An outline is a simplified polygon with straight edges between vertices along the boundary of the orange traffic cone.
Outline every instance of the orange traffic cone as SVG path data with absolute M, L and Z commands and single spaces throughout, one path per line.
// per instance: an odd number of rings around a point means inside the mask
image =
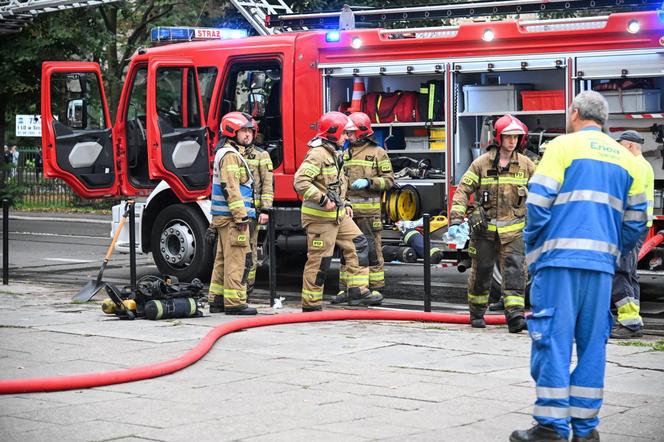
M 364 79 L 360 77 L 355 77 L 353 85 L 353 92 L 351 105 L 348 109 L 348 112 L 361 112 L 361 104 L 362 98 L 366 92 L 364 81 Z

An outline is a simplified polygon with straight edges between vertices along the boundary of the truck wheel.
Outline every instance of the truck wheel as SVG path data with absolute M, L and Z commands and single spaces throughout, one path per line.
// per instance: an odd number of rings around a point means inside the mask
M 492 281 L 490 293 L 490 303 L 496 302 L 501 299 L 502 290 L 501 286 L 502 282 L 502 275 L 498 264 L 495 264 L 493 270 Z M 531 278 L 528 274 L 528 279 L 526 283 L 525 296 L 525 302 L 526 306 L 530 305 L 529 299 L 529 295 L 531 284 Z
M 173 204 L 165 209 L 156 217 L 151 234 L 151 244 L 153 258 L 157 267 L 161 273 L 175 276 L 181 281 L 187 282 L 199 277 L 202 281 L 209 281 L 214 260 L 214 247 L 205 241 L 205 234 L 208 223 L 199 210 L 184 204 Z

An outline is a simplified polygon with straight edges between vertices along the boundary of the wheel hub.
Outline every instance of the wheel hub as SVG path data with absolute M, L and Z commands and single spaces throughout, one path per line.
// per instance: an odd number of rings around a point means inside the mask
M 188 224 L 181 220 L 175 220 L 164 228 L 160 237 L 159 250 L 163 259 L 172 267 L 182 268 L 190 265 L 194 257 L 195 251 L 195 239 L 192 229 Z

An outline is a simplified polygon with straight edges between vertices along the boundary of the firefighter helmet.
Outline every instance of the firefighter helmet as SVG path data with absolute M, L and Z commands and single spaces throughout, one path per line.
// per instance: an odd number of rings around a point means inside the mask
M 496 145 L 501 146 L 502 142 L 502 135 L 520 135 L 517 144 L 518 149 L 526 146 L 528 129 L 524 123 L 517 118 L 509 114 L 507 114 L 497 120 L 494 125 L 495 135 L 495 140 Z
M 226 114 L 222 118 L 220 126 L 222 136 L 231 137 L 231 138 L 235 137 L 240 129 L 247 128 L 252 129 L 255 135 L 257 128 L 253 119 L 250 115 L 239 111 L 235 111 Z
M 338 142 L 341 136 L 344 131 L 352 131 L 357 130 L 357 128 L 349 117 L 342 113 L 334 111 L 325 113 L 321 116 L 318 122 L 318 127 L 319 131 L 316 136 L 335 143 Z
M 358 139 L 363 139 L 369 137 L 374 134 L 374 132 L 371 127 L 371 121 L 368 115 L 362 112 L 352 112 L 349 117 L 357 128 L 355 132 Z

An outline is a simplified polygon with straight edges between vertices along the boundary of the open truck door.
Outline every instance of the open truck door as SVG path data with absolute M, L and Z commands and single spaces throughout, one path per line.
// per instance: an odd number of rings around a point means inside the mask
M 171 57 L 150 59 L 148 70 L 148 80 L 147 103 L 148 109 L 147 136 L 149 171 L 150 179 L 162 179 L 168 183 L 181 201 L 191 201 L 210 194 L 210 151 L 202 104 L 198 88 L 198 80 L 195 66 L 190 59 Z
M 112 136 L 112 126 L 104 90 L 101 72 L 98 63 L 82 62 L 45 62 L 42 67 L 41 111 L 42 115 L 42 151 L 45 176 L 51 178 L 62 178 L 80 197 L 91 198 L 117 195 L 119 190 Z

